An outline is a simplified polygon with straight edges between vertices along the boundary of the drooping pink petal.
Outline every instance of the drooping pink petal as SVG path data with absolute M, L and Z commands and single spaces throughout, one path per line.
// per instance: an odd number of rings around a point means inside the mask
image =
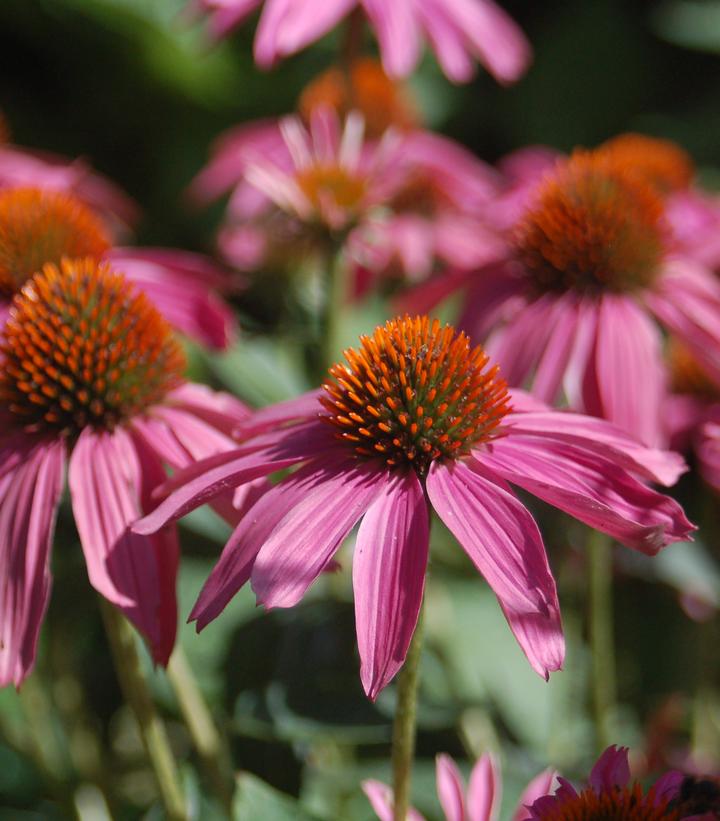
M 204 385 L 187 382 L 169 393 L 166 397 L 165 404 L 179 407 L 191 412 L 226 434 L 232 435 L 237 425 L 249 419 L 253 411 L 241 401 L 229 393 L 213 390 Z
M 524 294 L 525 286 L 520 277 L 512 275 L 508 270 L 507 265 L 497 264 L 488 266 L 475 272 L 462 307 L 458 325 L 460 329 L 465 330 L 473 340 L 485 343 L 491 330 L 499 323 L 506 321 L 513 321 L 515 314 L 527 304 Z
M 467 806 L 467 821 L 497 821 L 501 800 L 502 784 L 498 762 L 492 754 L 486 752 L 476 763 L 472 771 L 468 787 Z
M 507 424 L 514 432 L 535 435 L 558 441 L 569 442 L 607 458 L 625 469 L 650 481 L 671 487 L 687 469 L 687 465 L 678 453 L 645 447 L 624 430 L 601 419 L 573 412 L 542 409 L 543 410 L 515 413 L 510 416 Z M 521 407 L 518 391 L 512 391 L 513 408 Z
M 391 789 L 386 785 L 376 780 L 366 780 L 362 782 L 362 788 L 371 804 L 374 811 L 380 821 L 393 821 L 393 794 Z M 424 817 L 416 810 L 412 807 L 408 809 L 407 817 L 407 821 L 425 821 Z
M 587 413 L 610 420 L 648 445 L 657 446 L 662 439 L 660 410 L 666 389 L 660 333 L 656 325 L 639 305 L 625 295 L 604 294 L 598 307 L 594 357 L 594 373 L 598 383 L 585 393 L 583 405 Z M 593 405 L 596 398 L 600 405 Z
M 361 463 L 339 454 L 336 459 L 323 458 L 316 463 L 316 472 L 308 470 L 301 482 L 306 491 L 297 505 L 290 509 L 262 547 L 256 559 L 251 578 L 253 588 L 259 601 L 267 607 L 291 607 L 301 599 L 307 589 L 323 570 L 345 537 L 383 490 L 388 479 L 384 471 L 378 472 L 372 465 Z
M 616 788 L 625 788 L 630 782 L 630 771 L 627 747 L 619 747 L 612 745 L 605 750 L 592 768 L 589 778 L 589 784 L 596 793 L 612 792 Z
M 143 502 L 149 500 L 150 492 L 149 482 L 158 481 L 165 475 L 161 466 L 150 450 L 139 451 L 129 432 L 119 427 L 113 433 L 99 432 L 85 427 L 74 447 L 70 460 L 69 482 L 73 511 L 91 582 L 97 591 L 123 612 L 147 638 L 156 662 L 166 664 L 174 644 L 177 619 L 175 593 L 178 548 L 174 530 L 152 537 L 132 533 L 130 526 L 143 512 Z
M 353 561 L 353 582 L 356 627 L 361 667 L 361 679 L 367 696 L 373 700 L 395 675 L 404 662 L 416 626 L 423 595 L 429 543 L 428 524 L 429 514 L 421 486 L 413 470 L 402 476 L 395 477 L 382 487 L 380 494 L 367 510 L 358 530 Z
M 433 507 L 493 589 L 500 602 L 511 628 L 534 669 L 544 677 L 562 665 L 564 648 L 555 583 L 550 571 L 541 537 L 536 524 L 527 509 L 509 492 L 479 473 L 483 470 L 476 462 L 472 469 L 463 461 L 447 466 L 434 461 L 427 476 L 426 490 Z
M 713 421 L 705 424 L 701 427 L 696 448 L 700 471 L 704 479 L 714 488 L 720 492 L 720 424 Z
M 321 389 L 314 389 L 295 398 L 274 404 L 255 412 L 246 420 L 236 427 L 235 433 L 238 438 L 245 439 L 249 437 L 286 424 L 317 418 L 323 409 L 318 400 L 326 392 Z
M 511 821 L 529 821 L 531 818 L 528 808 L 534 804 L 538 799 L 550 793 L 556 774 L 554 770 L 549 769 L 542 772 L 535 777 L 531 781 L 524 790 L 519 799 L 517 808 L 512 817 Z
M 465 821 L 465 785 L 461 774 L 454 760 L 448 754 L 441 754 L 436 757 L 436 784 L 437 794 L 446 819 L 446 821 Z
M 62 489 L 65 448 L 62 440 L 38 443 L 35 447 L 18 447 L 24 459 L 0 479 L 0 687 L 12 683 L 18 688 L 33 668 L 40 628 L 47 606 L 51 583 L 48 558 L 53 536 L 55 519 Z
M 416 66 L 420 56 L 421 42 L 417 19 L 412 0 L 397 0 L 391 3 L 380 0 L 360 0 L 363 7 L 375 31 L 380 47 L 383 65 L 386 72 L 390 77 L 398 78 L 407 76 Z
M 475 63 L 469 48 L 465 33 L 459 29 L 449 13 L 444 0 L 424 0 L 421 4 L 414 0 L 415 10 L 420 19 L 422 27 L 444 73 L 453 83 L 466 83 L 475 75 Z
M 626 545 L 652 555 L 667 544 L 689 538 L 694 526 L 687 520 L 681 507 L 672 499 L 648 488 L 612 462 L 573 444 L 522 434 L 515 434 L 494 441 L 488 451 L 478 455 L 482 462 L 499 475 L 589 525 L 613 536 Z

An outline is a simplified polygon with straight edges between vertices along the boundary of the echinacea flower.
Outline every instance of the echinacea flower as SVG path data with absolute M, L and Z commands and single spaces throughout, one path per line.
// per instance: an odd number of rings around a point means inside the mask
M 70 499 L 92 586 L 126 615 L 146 637 L 156 663 L 166 664 L 173 647 L 176 630 L 175 578 L 178 560 L 177 536 L 172 528 L 154 536 L 140 536 L 128 530 L 129 524 L 150 508 L 152 490 L 165 479 L 165 465 L 178 468 L 232 446 L 231 430 L 249 414 L 241 402 L 184 381 L 185 358 L 169 326 L 146 296 L 108 266 L 89 258 L 47 265 L 24 283 L 15 295 L 0 338 L 0 390 L 2 422 L 0 476 L 0 685 L 20 685 L 33 666 L 40 627 L 47 607 L 51 582 L 49 554 L 67 466 Z M 230 501 L 220 499 L 222 511 L 235 518 Z
M 667 389 L 667 367 L 664 361 L 662 327 L 674 334 L 709 370 L 720 375 L 720 284 L 711 272 L 677 245 L 657 178 L 619 160 L 615 152 L 578 152 L 557 162 L 514 203 L 518 211 L 512 228 L 505 232 L 506 252 L 474 274 L 461 272 L 433 284 L 430 303 L 459 288 L 468 288 L 460 324 L 476 338 L 484 340 L 511 385 L 526 386 L 540 398 L 553 403 L 564 393 L 572 408 L 613 421 L 647 443 L 657 445 L 663 441 L 660 411 Z M 408 307 L 427 309 L 428 300 L 420 291 L 408 301 Z
M 378 37 L 384 68 L 391 77 L 404 77 L 411 73 L 419 61 L 424 40 L 429 42 L 445 74 L 454 82 L 467 82 L 474 75 L 476 61 L 481 62 L 498 81 L 508 83 L 518 80 L 528 67 L 531 56 L 530 46 L 517 25 L 493 0 L 364 0 L 297 0 L 292 5 L 285 0 L 191 0 L 190 10 L 208 15 L 211 34 L 216 38 L 223 37 L 246 20 L 258 7 L 263 6 L 254 44 L 255 61 L 263 68 L 270 68 L 282 59 L 301 50 L 330 31 L 352 10 L 362 10 Z
M 458 767 L 450 756 L 443 754 L 436 757 L 436 777 L 437 793 L 446 821 L 494 821 L 498 820 L 502 791 L 502 780 L 498 760 L 487 752 L 476 763 L 472 770 L 467 790 Z M 554 771 L 546 770 L 536 776 L 525 788 L 512 815 L 512 821 L 525 821 L 530 818 L 527 807 L 539 797 L 548 792 L 555 777 Z M 362 786 L 380 821 L 393 821 L 392 790 L 381 782 L 367 779 Z M 408 821 L 424 821 L 423 817 L 416 809 L 410 809 L 407 816 Z
M 72 194 L 31 187 L 0 190 L 0 324 L 7 313 L 12 296 L 46 263 L 59 265 L 62 259 L 78 259 L 88 257 L 109 262 L 142 290 L 175 327 L 204 344 L 219 348 L 226 348 L 234 336 L 235 318 L 217 294 L 226 278 L 219 268 L 200 255 L 168 249 L 141 249 L 112 247 L 111 237 L 101 219 Z
M 715 779 L 699 779 L 684 776 L 678 771 L 668 772 L 645 791 L 638 782 L 631 782 L 627 748 L 612 746 L 604 751 L 592 769 L 587 787 L 578 792 L 566 778 L 558 777 L 560 785 L 554 794 L 540 797 L 530 806 L 527 818 L 531 821 L 565 821 L 572 818 L 581 821 L 600 821 L 607 819 L 618 821 L 712 821 L 717 818 L 720 810 L 720 786 Z
M 247 439 L 235 452 L 222 454 L 175 475 L 164 489 L 172 491 L 157 509 L 134 526 L 138 533 L 154 533 L 223 490 L 292 466 L 299 468 L 282 479 L 247 513 L 227 543 L 190 616 L 202 630 L 249 579 L 260 603 L 269 608 L 294 606 L 331 560 L 343 540 L 360 520 L 353 561 L 353 584 L 362 685 L 373 699 L 403 665 L 422 602 L 428 556 L 430 511 L 434 509 L 490 584 L 516 637 L 534 669 L 543 677 L 562 666 L 564 647 L 556 589 L 536 522 L 510 489 L 510 482 L 635 548 L 651 555 L 670 542 L 686 538 L 693 528 L 675 501 L 646 487 L 637 477 L 672 484 L 683 469 L 680 457 L 643 448 L 630 437 L 602 420 L 552 411 L 521 393 L 510 395 L 501 376 L 480 347 L 472 349 L 466 336 L 423 316 L 391 320 L 344 354 L 348 363 L 333 366 L 321 396 L 315 393 L 258 412 L 238 433 Z

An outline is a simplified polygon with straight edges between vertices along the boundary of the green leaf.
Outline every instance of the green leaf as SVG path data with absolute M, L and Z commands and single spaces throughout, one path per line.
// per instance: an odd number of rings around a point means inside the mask
M 248 773 L 242 773 L 237 779 L 237 787 L 233 805 L 233 818 L 237 821 L 249 821 L 249 819 L 263 819 L 263 821 L 320 821 L 319 817 L 306 812 L 296 800 L 274 789 L 258 778 Z

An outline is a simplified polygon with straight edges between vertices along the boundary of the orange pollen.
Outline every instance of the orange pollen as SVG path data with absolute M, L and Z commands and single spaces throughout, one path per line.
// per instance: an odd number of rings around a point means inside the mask
M 635 133 L 625 133 L 612 138 L 598 147 L 597 151 L 626 172 L 636 175 L 650 185 L 660 194 L 666 194 L 686 189 L 690 186 L 695 172 L 693 162 L 689 154 L 672 141 Z
M 45 191 L 34 188 L 18 188 L 0 192 L 0 294 L 11 295 L 21 288 L 26 281 L 47 263 L 59 264 L 62 258 L 101 257 L 110 246 L 110 241 L 100 220 L 84 205 L 69 194 Z
M 498 374 L 497 366 L 488 367 L 488 357 L 480 346 L 471 349 L 467 336 L 428 318 L 406 316 L 391 320 L 376 329 L 372 336 L 361 336 L 361 348 L 344 351 L 347 362 L 333 366 L 323 387 L 327 394 L 319 400 L 329 415 L 323 417 L 338 429 L 337 437 L 345 441 L 362 458 L 381 458 L 390 468 L 412 467 L 423 477 L 434 459 L 458 459 L 481 443 L 493 438 L 500 423 L 510 409 L 506 383 Z
M 675 337 L 671 337 L 667 349 L 667 356 L 670 368 L 672 389 L 676 393 L 693 395 L 708 399 L 717 399 L 720 395 L 720 385 L 717 385 L 703 369 L 691 352 L 681 343 Z
M 359 110 L 364 118 L 367 138 L 378 139 L 390 126 L 407 131 L 420 125 L 420 119 L 417 108 L 407 87 L 388 78 L 379 62 L 373 58 L 363 57 L 354 61 L 348 72 L 336 67 L 330 68 L 311 81 L 302 92 L 298 104 L 298 109 L 305 122 L 310 122 L 312 110 L 322 107 L 329 107 L 335 110 L 342 120 L 352 110 Z
M 681 817 L 678 811 L 669 807 L 667 801 L 658 801 L 655 797 L 653 787 L 644 796 L 641 786 L 637 783 L 630 787 L 597 793 L 589 787 L 576 796 L 556 800 L 556 804 L 543 812 L 532 816 L 537 821 L 678 821 Z
M 299 170 L 296 175 L 296 181 L 299 188 L 317 213 L 321 214 L 338 209 L 344 212 L 352 212 L 359 209 L 366 193 L 366 184 L 363 178 L 349 170 L 339 165 L 312 165 L 304 169 Z
M 666 236 L 663 202 L 648 184 L 631 175 L 621 172 L 598 153 L 576 152 L 541 183 L 534 201 L 515 228 L 515 240 L 518 257 L 537 289 L 542 292 L 573 290 L 595 293 L 605 290 L 617 292 L 635 291 L 649 286 L 656 276 L 663 256 Z
M 62 261 L 60 268 L 50 263 L 28 281 L 14 299 L 0 341 L 0 352 L 4 360 L 0 378 L 0 400 L 24 430 L 74 435 L 87 426 L 109 430 L 164 398 L 167 392 L 181 384 L 185 358 L 166 321 L 142 293 L 136 293 L 121 274 L 113 272 L 109 266 L 90 259 Z

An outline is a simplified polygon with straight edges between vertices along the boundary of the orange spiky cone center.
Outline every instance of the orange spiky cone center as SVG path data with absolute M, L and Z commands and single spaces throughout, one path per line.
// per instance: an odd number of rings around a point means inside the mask
M 534 200 L 515 228 L 516 254 L 538 291 L 576 290 L 585 293 L 606 291 L 629 292 L 648 287 L 654 281 L 663 257 L 665 242 L 664 210 L 662 200 L 650 186 L 633 175 L 623 173 L 597 153 L 577 152 L 541 183 Z
M 310 121 L 313 110 L 322 107 L 332 107 L 343 119 L 352 109 L 361 112 L 365 122 L 368 139 L 377 139 L 390 127 L 406 130 L 419 126 L 419 114 L 407 88 L 403 85 L 393 81 L 385 74 L 379 61 L 369 57 L 364 57 L 353 61 L 348 71 L 333 67 L 319 75 L 303 91 L 299 100 L 298 107 L 301 115 L 306 122 Z
M 390 320 L 371 335 L 362 337 L 360 348 L 345 350 L 346 363 L 333 365 L 323 386 L 327 395 L 320 400 L 328 414 L 325 418 L 337 429 L 337 435 L 360 457 L 382 459 L 390 469 L 412 467 L 423 477 L 434 459 L 457 459 L 481 443 L 493 438 L 503 418 L 510 410 L 506 384 L 481 347 L 472 348 L 466 335 L 425 317 L 406 317 Z
M 652 789 L 645 795 L 640 785 L 636 783 L 632 787 L 596 792 L 589 787 L 578 795 L 559 800 L 553 807 L 532 815 L 533 821 L 678 821 L 681 817 L 677 810 L 670 808 L 667 801 L 657 801 Z
M 625 133 L 612 138 L 598 147 L 597 152 L 624 171 L 636 175 L 650 185 L 662 195 L 689 188 L 694 175 L 694 165 L 689 154 L 672 141 L 648 136 L 636 133 Z
M 0 192 L 0 293 L 9 296 L 19 290 L 27 280 L 47 263 L 58 265 L 63 258 L 100 258 L 110 246 L 110 241 L 100 220 L 85 206 L 69 194 L 45 191 L 35 188 L 18 188 Z
M 87 426 L 108 430 L 162 400 L 168 391 L 181 384 L 186 361 L 170 327 L 143 293 L 136 293 L 123 276 L 90 258 L 82 260 L 64 260 L 59 267 L 49 263 L 27 283 L 14 298 L 0 342 L 0 352 L 4 360 L 0 378 L 0 399 L 18 425 L 28 431 L 75 435 Z

